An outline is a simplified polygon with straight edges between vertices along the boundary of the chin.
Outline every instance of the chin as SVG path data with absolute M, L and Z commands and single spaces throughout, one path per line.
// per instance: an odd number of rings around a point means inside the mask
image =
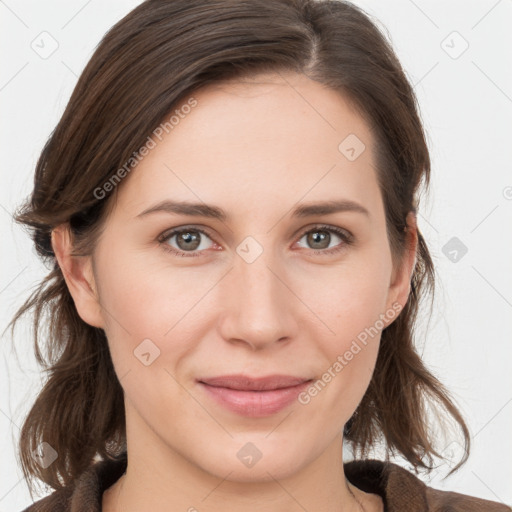
M 269 482 L 275 479 L 286 479 L 299 471 L 308 461 L 299 455 L 304 452 L 304 448 L 292 447 L 291 453 L 286 453 L 282 447 L 276 446 L 272 448 L 263 442 L 259 442 L 259 449 L 257 443 L 245 442 L 236 443 L 236 448 L 226 450 L 215 459 L 216 454 L 210 454 L 214 459 L 208 458 L 211 464 L 203 457 L 201 463 L 203 469 L 219 478 L 228 480 L 232 482 L 247 483 Z

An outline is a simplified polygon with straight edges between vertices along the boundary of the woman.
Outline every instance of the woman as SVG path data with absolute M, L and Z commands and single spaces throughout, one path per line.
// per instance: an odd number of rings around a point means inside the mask
M 389 44 L 363 12 L 346 2 L 295 0 L 236 2 L 226 0 L 148 0 L 110 29 L 82 74 L 65 111 L 38 162 L 32 199 L 18 212 L 17 221 L 31 227 L 38 254 L 54 265 L 51 273 L 13 319 L 34 308 L 36 327 L 43 328 L 43 312 L 50 313 L 48 344 L 49 378 L 25 421 L 20 438 L 20 456 L 26 479 L 38 478 L 56 490 L 27 511 L 244 510 L 396 511 L 509 510 L 503 504 L 434 489 L 397 464 L 367 458 L 372 448 L 383 442 L 389 454 L 398 453 L 416 469 L 432 469 L 443 446 L 437 446 L 425 411 L 434 402 L 460 426 L 464 453 L 455 471 L 469 456 L 469 433 L 465 422 L 443 387 L 426 368 L 413 347 L 414 326 L 421 297 L 434 284 L 434 270 L 427 246 L 416 224 L 419 186 L 429 180 L 430 160 L 414 94 Z M 359 453 L 359 459 L 343 465 L 343 448 Z

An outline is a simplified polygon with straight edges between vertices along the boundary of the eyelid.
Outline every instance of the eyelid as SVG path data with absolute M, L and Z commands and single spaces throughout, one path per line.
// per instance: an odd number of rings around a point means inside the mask
M 318 231 L 325 231 L 333 233 L 337 236 L 342 239 L 342 244 L 329 249 L 315 249 L 301 248 L 307 251 L 311 251 L 316 254 L 321 254 L 327 256 L 332 255 L 345 249 L 354 243 L 355 239 L 354 235 L 346 229 L 336 226 L 321 223 L 317 223 L 307 227 L 302 228 L 293 237 L 297 239 L 295 243 L 311 232 Z M 208 228 L 192 225 L 183 225 L 168 230 L 161 234 L 157 239 L 159 243 L 163 246 L 163 249 L 177 256 L 190 257 L 194 257 L 201 256 L 206 250 L 186 252 L 170 247 L 166 242 L 175 235 L 188 230 L 200 232 L 205 235 L 217 245 L 219 245 L 210 233 Z
M 188 231 L 186 230 L 193 231 L 197 231 L 202 233 L 206 235 L 213 240 L 212 236 L 209 232 L 208 228 L 200 226 L 192 225 L 185 225 L 181 226 L 178 226 L 174 228 L 171 228 L 163 232 L 158 238 L 159 241 L 166 240 L 172 236 L 178 233 Z

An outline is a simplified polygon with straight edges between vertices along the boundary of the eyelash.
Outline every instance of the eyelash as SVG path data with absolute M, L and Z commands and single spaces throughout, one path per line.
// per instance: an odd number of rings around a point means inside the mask
M 343 243 L 333 248 L 324 250 L 320 250 L 310 249 L 315 254 L 326 255 L 333 255 L 344 249 L 354 243 L 353 235 L 347 231 L 337 227 L 322 225 L 317 225 L 301 234 L 299 240 L 309 233 L 320 231 L 332 232 L 339 236 L 343 241 Z M 172 230 L 157 238 L 164 250 L 176 256 L 187 257 L 196 257 L 200 256 L 202 251 L 192 252 L 188 252 L 180 251 L 168 245 L 166 242 L 175 235 L 183 232 L 190 231 L 202 233 L 212 240 L 212 237 L 204 230 L 200 228 L 191 226 Z

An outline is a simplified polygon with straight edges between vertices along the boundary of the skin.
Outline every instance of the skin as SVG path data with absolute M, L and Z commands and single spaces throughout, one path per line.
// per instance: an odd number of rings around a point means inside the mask
M 259 76 L 257 80 L 216 84 L 193 94 L 199 104 L 153 149 L 119 187 L 115 206 L 92 256 L 70 257 L 71 241 L 65 225 L 53 230 L 52 243 L 80 316 L 86 323 L 105 329 L 115 368 L 125 394 L 128 458 L 127 473 L 103 495 L 103 510 L 261 511 L 359 511 L 383 511 L 381 497 L 361 491 L 345 479 L 342 460 L 343 428 L 366 392 L 375 365 L 380 339 L 380 331 L 306 406 L 297 401 L 280 412 L 263 418 L 247 418 L 212 402 L 196 382 L 196 378 L 237 373 L 258 376 L 278 373 L 320 379 L 358 335 L 398 303 L 403 308 L 408 298 L 417 245 L 415 218 L 408 216 L 410 245 L 400 266 L 394 265 L 386 232 L 384 206 L 376 178 L 372 131 L 342 95 L 302 75 L 290 73 Z M 228 221 L 160 212 L 137 219 L 137 215 L 165 198 L 218 205 L 232 217 Z M 355 201 L 368 210 L 369 215 L 350 211 L 292 219 L 291 210 L 299 204 L 343 198 Z M 184 251 L 175 236 L 159 244 L 159 236 L 174 227 L 204 227 L 197 258 L 176 256 L 164 250 L 165 245 Z M 334 232 L 323 246 L 303 235 L 320 223 L 350 231 L 355 241 L 349 246 Z M 367 148 L 352 162 L 337 147 L 350 134 L 356 134 Z M 134 356 L 134 350 L 148 337 L 161 353 L 148 367 Z M 248 263 L 235 250 L 250 235 L 264 250 L 254 262 Z M 250 468 L 241 463 L 236 453 L 250 441 L 263 457 Z M 343 250 L 330 254 L 326 251 L 341 246 Z

